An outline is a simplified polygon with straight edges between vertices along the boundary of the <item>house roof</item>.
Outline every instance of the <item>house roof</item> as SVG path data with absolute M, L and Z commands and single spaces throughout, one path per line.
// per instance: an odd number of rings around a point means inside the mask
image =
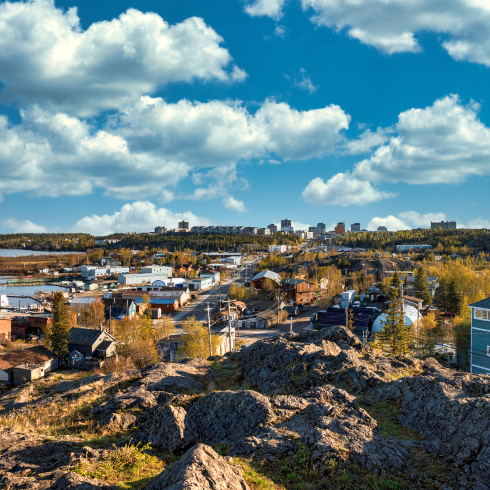
M 276 273 L 272 271 L 267 270 L 257 273 L 252 279 L 252 281 L 263 278 L 267 278 L 276 281 L 278 284 L 280 281 L 280 276 Z
M 28 363 L 31 364 L 39 364 L 49 360 L 57 359 L 57 355 L 50 351 L 43 346 L 40 345 L 21 350 L 10 352 L 6 354 L 0 355 L 0 369 L 4 370 L 12 368 L 12 367 Z
M 122 309 L 131 308 L 131 304 L 134 303 L 134 300 L 129 298 L 128 299 L 114 298 L 104 298 L 103 300 L 106 308 L 110 307 Z
M 481 300 L 467 306 L 471 307 L 487 309 L 490 309 L 490 298 L 486 298 L 486 299 Z
M 307 281 L 303 279 L 298 279 L 288 278 L 281 281 L 281 284 L 297 285 L 304 282 L 308 282 Z
M 103 341 L 97 346 L 97 350 L 104 351 L 106 351 L 113 343 L 113 341 Z
M 69 343 L 75 344 L 86 345 L 93 345 L 99 338 L 103 334 L 109 335 L 113 340 L 116 340 L 112 336 L 105 331 L 103 331 L 96 329 L 72 328 L 69 333 Z
M 404 294 L 403 299 L 405 299 L 412 302 L 423 303 L 424 300 L 419 298 L 414 297 L 414 296 L 405 295 Z
M 151 298 L 151 303 L 152 305 L 157 304 L 173 304 L 178 301 L 176 298 Z M 137 304 L 139 304 L 143 302 L 143 298 L 138 298 L 135 300 Z
M 99 298 L 97 297 L 74 297 L 70 302 L 70 304 L 82 304 L 86 305 L 99 301 Z

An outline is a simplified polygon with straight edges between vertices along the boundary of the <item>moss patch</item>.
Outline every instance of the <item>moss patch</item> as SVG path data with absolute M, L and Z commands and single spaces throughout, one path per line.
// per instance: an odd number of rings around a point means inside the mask
M 422 439 L 423 437 L 416 431 L 406 428 L 399 422 L 398 417 L 401 412 L 393 403 L 386 401 L 382 402 L 378 402 L 370 406 L 361 405 L 371 417 L 375 419 L 380 427 L 384 436 L 393 437 L 406 440 Z
M 77 464 L 73 471 L 83 476 L 97 479 L 112 485 L 116 485 L 123 489 L 141 489 L 145 487 L 149 480 L 162 472 L 165 466 L 164 462 L 146 452 L 151 449 L 149 444 L 144 446 L 128 445 L 109 451 L 105 457 L 95 461 L 85 461 Z

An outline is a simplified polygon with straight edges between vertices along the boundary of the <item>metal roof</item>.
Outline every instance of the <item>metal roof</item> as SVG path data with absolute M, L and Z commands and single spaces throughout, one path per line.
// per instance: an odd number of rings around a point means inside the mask
M 98 297 L 73 297 L 71 301 L 70 300 L 70 304 L 90 304 L 100 300 L 99 299 Z
M 277 282 L 280 282 L 280 276 L 276 273 L 268 270 L 257 273 L 252 279 L 252 281 L 262 278 L 268 278 Z
M 295 285 L 299 284 L 303 282 L 308 282 L 304 279 L 299 279 L 287 278 L 280 282 L 283 284 L 288 284 Z
M 73 344 L 88 345 L 93 345 L 97 341 L 100 336 L 104 334 L 109 335 L 113 339 L 115 339 L 111 335 L 104 331 L 96 329 L 72 328 L 69 333 L 69 337 L 68 341 Z
M 490 309 L 490 298 L 486 298 L 486 299 L 481 300 L 467 306 L 472 307 L 479 308 Z

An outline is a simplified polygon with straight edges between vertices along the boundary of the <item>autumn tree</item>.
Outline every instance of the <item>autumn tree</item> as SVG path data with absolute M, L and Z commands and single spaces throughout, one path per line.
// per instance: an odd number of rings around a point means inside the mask
M 207 328 L 193 316 L 182 322 L 181 326 L 184 332 L 181 337 L 181 345 L 179 346 L 178 353 L 183 357 L 195 358 L 197 357 L 205 359 L 210 356 L 209 349 L 209 340 Z M 211 343 L 212 355 L 219 355 L 221 351 L 222 338 L 218 335 L 211 335 Z
M 440 340 L 441 333 L 433 313 L 429 313 L 417 322 L 417 330 L 416 339 L 420 354 L 427 356 L 433 356 L 435 352 L 436 343 Z
M 51 331 L 47 337 L 47 346 L 61 358 L 66 358 L 69 352 L 68 344 L 69 328 L 69 324 L 67 308 L 65 304 L 64 296 L 62 292 L 56 292 L 52 303 L 53 321 Z
M 353 331 L 355 327 L 354 326 L 354 316 L 353 311 L 351 308 L 349 314 L 348 326 L 349 330 Z
M 151 300 L 149 295 L 144 295 L 142 299 L 143 299 L 143 303 L 145 306 L 144 313 L 143 311 L 143 316 L 151 322 L 152 318 Z
M 151 322 L 143 316 L 135 315 L 131 317 L 127 316 L 115 322 L 115 335 L 116 339 L 119 343 L 120 352 L 123 357 L 127 357 L 131 359 L 137 367 L 142 368 L 156 361 L 158 357 L 157 352 L 155 338 L 155 334 L 151 326 Z
M 175 327 L 170 315 L 164 316 L 155 322 L 155 337 L 157 341 L 162 339 L 167 338 L 171 335 L 175 334 Z

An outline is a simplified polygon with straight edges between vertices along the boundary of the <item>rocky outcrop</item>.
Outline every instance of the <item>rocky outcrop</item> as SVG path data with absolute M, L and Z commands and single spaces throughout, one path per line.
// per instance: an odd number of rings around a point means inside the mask
M 425 448 L 462 468 L 467 478 L 490 484 L 490 398 L 488 394 L 475 396 L 475 392 L 490 393 L 490 377 L 458 373 L 442 368 L 432 360 L 424 364 L 425 371 L 422 375 L 403 378 L 385 385 L 377 390 L 373 396 L 379 401 L 392 401 L 402 411 L 398 418 L 401 424 L 420 433 L 426 437 Z
M 44 378 L 39 380 L 37 384 L 31 384 L 12 389 L 0 396 L 0 413 L 7 413 L 13 410 L 17 412 L 26 413 L 45 404 L 58 403 L 63 403 L 77 399 L 87 395 L 91 395 L 96 390 L 102 395 L 116 392 L 120 384 L 127 380 L 128 376 L 123 374 L 116 373 L 114 374 L 96 374 L 73 379 L 73 376 L 67 375 L 56 375 L 62 379 L 53 385 L 51 378 Z
M 100 426 L 107 427 L 115 431 L 124 431 L 132 427 L 136 420 L 136 416 L 129 413 L 113 413 L 108 416 L 100 422 Z
M 152 448 L 171 453 L 182 445 L 184 441 L 185 424 L 186 410 L 180 407 L 166 406 L 152 415 L 149 421 L 131 435 L 131 439 L 136 442 L 151 443 Z
M 202 444 L 198 444 L 186 452 L 180 460 L 175 463 L 154 479 L 147 485 L 146 490 L 250 490 L 239 470 L 229 464 L 210 447 Z
M 371 470 L 389 469 L 399 472 L 406 464 L 407 451 L 397 442 L 386 440 L 380 432 L 376 422 L 363 409 L 358 407 L 358 400 L 343 390 L 330 386 L 312 389 L 300 397 L 286 396 L 277 396 L 272 398 L 273 405 L 284 411 L 287 418 L 273 427 L 267 427 L 258 434 L 239 440 L 231 449 L 231 454 L 263 455 L 267 460 L 293 454 L 299 448 L 291 441 L 301 441 L 310 449 L 312 462 L 318 470 L 323 471 L 332 458 L 341 461 L 348 459 Z
M 254 433 L 262 426 L 272 422 L 276 417 L 269 399 L 257 392 L 251 391 L 230 392 L 226 391 L 210 393 L 191 405 L 186 416 L 186 437 L 188 441 L 194 439 L 212 445 L 222 442 L 233 442 Z
M 135 408 L 148 409 L 159 404 L 159 395 L 163 392 L 164 396 L 182 394 L 204 393 L 204 387 L 203 380 L 212 379 L 221 375 L 209 365 L 208 361 L 200 359 L 187 359 L 179 363 L 157 363 L 142 371 L 141 377 L 124 392 L 119 393 L 111 400 L 95 408 L 94 413 L 101 418 L 113 412 Z
M 359 358 L 360 354 L 368 353 L 370 349 L 365 347 L 351 332 L 340 326 L 315 332 L 284 336 L 255 343 L 242 351 L 242 373 L 247 383 L 259 388 L 261 392 L 271 395 L 276 394 L 301 393 L 311 388 L 334 382 L 349 382 L 359 391 L 376 385 L 382 382 L 382 378 L 375 372 L 375 368 Z

